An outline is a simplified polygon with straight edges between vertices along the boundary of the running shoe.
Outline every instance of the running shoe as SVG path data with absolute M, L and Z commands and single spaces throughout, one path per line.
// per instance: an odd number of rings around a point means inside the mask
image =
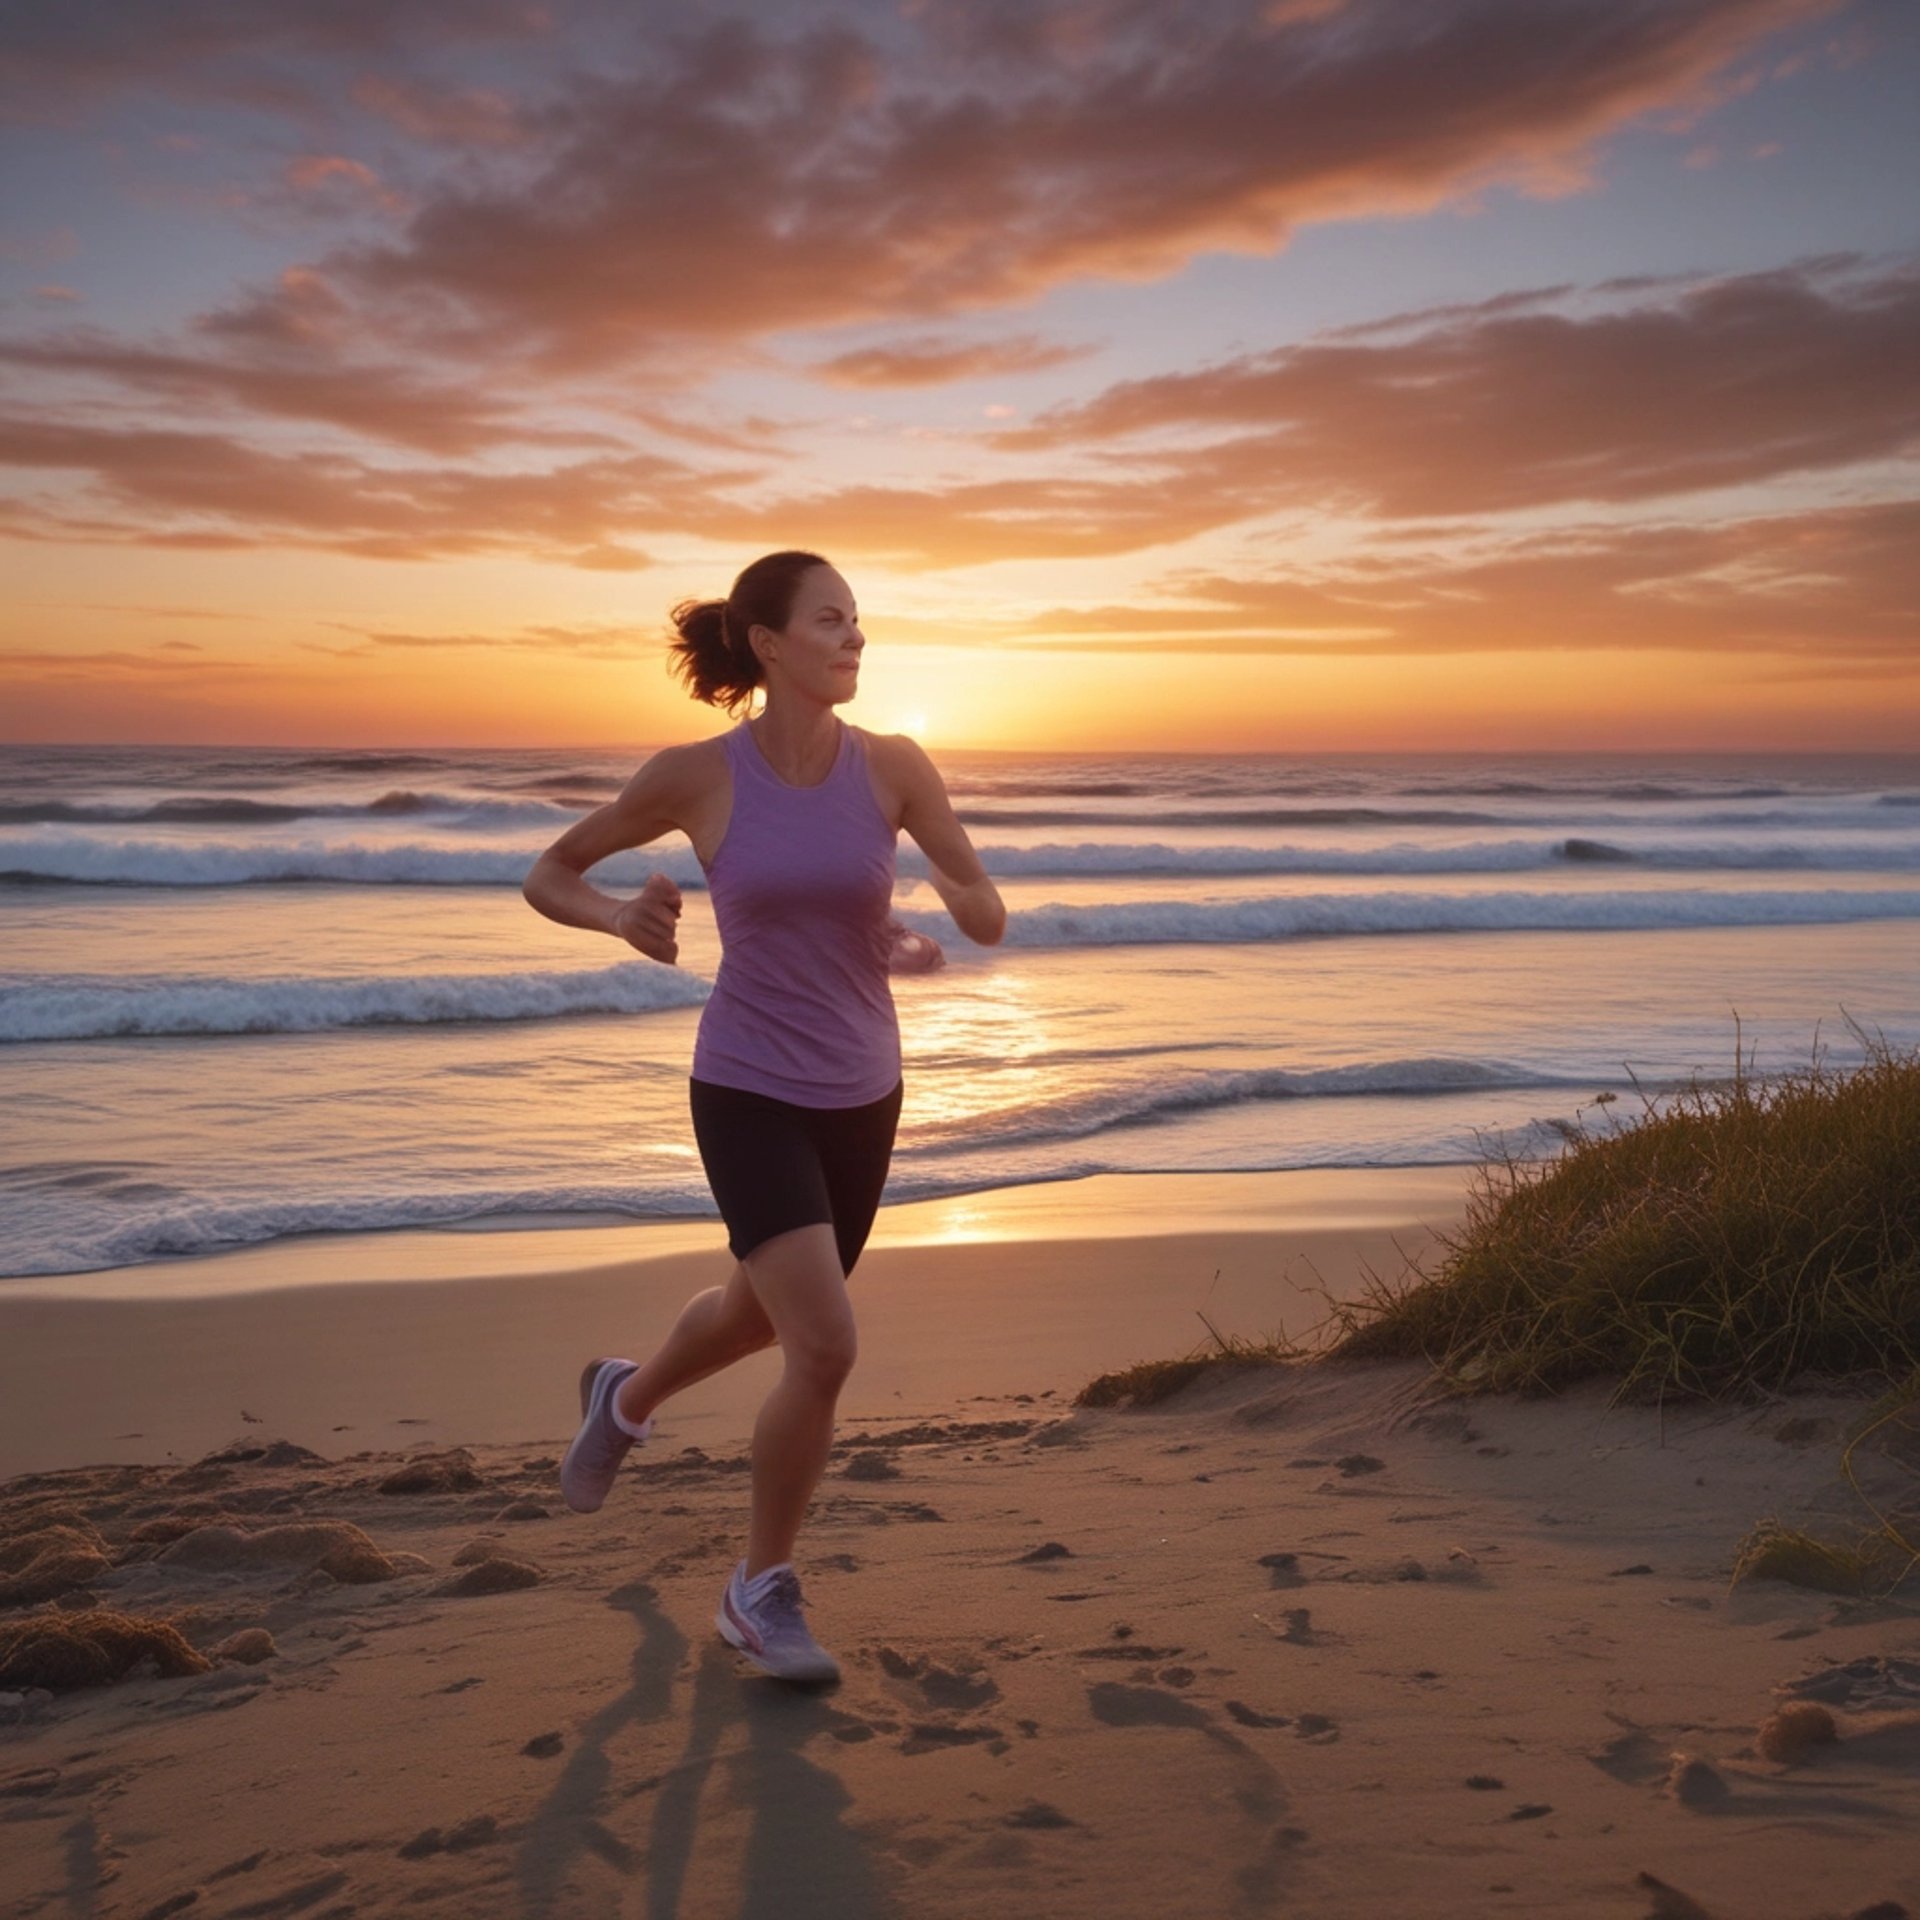
M 591 1513 L 603 1504 L 623 1458 L 637 1439 L 617 1424 L 612 1413 L 613 1394 L 627 1377 L 638 1370 L 638 1364 L 626 1359 L 603 1358 L 590 1361 L 580 1377 L 582 1423 L 560 1466 L 560 1484 L 566 1503 L 576 1512 Z M 643 1425 L 641 1440 L 651 1431 L 653 1420 L 651 1414 Z
M 729 1581 L 715 1623 L 722 1637 L 756 1666 L 775 1677 L 795 1682 L 822 1683 L 840 1679 L 840 1665 L 813 1639 L 801 1611 L 801 1584 L 792 1569 L 783 1567 L 757 1595 L 750 1594 L 745 1581 L 745 1560 L 739 1561 Z

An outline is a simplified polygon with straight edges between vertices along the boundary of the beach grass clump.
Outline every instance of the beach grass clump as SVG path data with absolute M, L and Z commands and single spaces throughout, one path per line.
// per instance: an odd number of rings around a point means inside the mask
M 1096 1376 L 1076 1394 L 1071 1405 L 1078 1407 L 1144 1407 L 1167 1400 L 1201 1378 L 1212 1375 L 1286 1364 L 1306 1357 L 1304 1349 L 1281 1334 L 1259 1338 L 1222 1333 L 1202 1314 L 1210 1338 L 1184 1356 L 1143 1361 Z
M 1331 1303 L 1330 1358 L 1426 1358 L 1455 1390 L 1549 1393 L 1588 1376 L 1616 1376 L 1618 1400 L 1721 1399 L 1783 1388 L 1803 1375 L 1900 1377 L 1920 1361 L 1920 1050 L 1902 1053 L 1847 1021 L 1866 1047 L 1865 1063 L 1845 1073 L 1827 1067 L 1817 1048 L 1810 1068 L 1762 1081 L 1741 1065 L 1737 1024 L 1733 1080 L 1689 1083 L 1659 1106 L 1646 1097 L 1641 1116 L 1604 1127 L 1562 1122 L 1566 1151 L 1544 1162 L 1499 1155 L 1482 1165 L 1461 1228 L 1441 1236 L 1438 1270 L 1390 1284 L 1373 1275 L 1361 1300 Z
M 52 1609 L 0 1624 L 0 1689 L 44 1688 L 54 1692 L 114 1683 L 142 1664 L 163 1677 L 207 1673 L 213 1664 L 191 1646 L 171 1623 L 100 1607 L 68 1612 Z
M 1737 1549 L 1730 1585 L 1753 1579 L 1775 1579 L 1800 1587 L 1839 1595 L 1860 1596 L 1882 1591 L 1901 1573 L 1904 1557 L 1884 1534 L 1870 1530 L 1846 1544 L 1824 1541 L 1803 1530 L 1769 1518 L 1755 1527 Z
M 1895 1592 L 1920 1564 L 1920 1500 L 1911 1495 L 1898 1504 L 1875 1498 L 1862 1483 L 1856 1456 L 1870 1445 L 1920 1486 L 1913 1469 L 1920 1464 L 1920 1369 L 1914 1370 L 1857 1418 L 1841 1457 L 1841 1472 L 1873 1523 L 1846 1541 L 1825 1540 L 1771 1518 L 1752 1529 L 1737 1550 L 1729 1588 L 1746 1579 L 1769 1578 L 1835 1594 L 1886 1598 Z

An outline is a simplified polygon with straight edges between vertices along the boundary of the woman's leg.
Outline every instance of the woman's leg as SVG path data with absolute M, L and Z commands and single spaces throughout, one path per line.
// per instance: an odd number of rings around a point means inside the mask
M 832 1225 L 822 1223 L 778 1234 L 750 1251 L 743 1265 L 784 1353 L 784 1371 L 758 1415 L 752 1441 L 752 1512 L 745 1572 L 746 1578 L 791 1559 L 798 1532 L 829 1455 L 838 1394 L 857 1357 L 855 1327 Z
M 744 1267 L 736 1263 L 728 1282 L 692 1297 L 656 1353 L 623 1381 L 616 1395 L 617 1412 L 637 1426 L 673 1394 L 774 1343 L 775 1328 L 760 1305 Z

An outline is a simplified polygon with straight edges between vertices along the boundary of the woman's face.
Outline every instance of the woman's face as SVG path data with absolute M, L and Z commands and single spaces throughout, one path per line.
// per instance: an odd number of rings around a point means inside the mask
M 850 586 L 835 568 L 825 565 L 811 568 L 800 578 L 785 630 L 776 633 L 758 625 L 751 631 L 770 679 L 780 676 L 814 699 L 830 704 L 851 700 L 857 692 L 860 659 L 865 643 Z

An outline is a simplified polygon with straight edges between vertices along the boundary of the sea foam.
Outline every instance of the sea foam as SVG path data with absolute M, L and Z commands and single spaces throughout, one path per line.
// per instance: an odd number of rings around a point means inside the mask
M 351 978 L 266 977 L 253 979 L 151 977 L 131 980 L 66 975 L 57 982 L 0 984 L 0 1043 L 88 1040 L 114 1037 L 291 1033 L 375 1025 L 518 1021 L 596 1014 L 637 1014 L 699 1005 L 710 992 L 710 981 L 679 970 L 638 960 L 593 970 Z

